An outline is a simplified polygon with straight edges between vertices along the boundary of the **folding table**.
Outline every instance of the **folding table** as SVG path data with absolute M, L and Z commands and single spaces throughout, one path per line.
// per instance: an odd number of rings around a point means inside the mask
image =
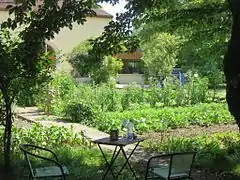
M 111 141 L 109 137 L 105 137 L 107 138 L 103 138 L 95 140 L 92 142 L 97 144 L 106 162 L 107 168 L 104 174 L 102 179 L 106 179 L 105 178 L 109 171 L 110 171 L 112 175 L 114 180 L 116 180 L 119 176 L 126 165 L 128 165 L 135 179 L 137 179 L 136 175 L 134 171 L 129 162 L 129 160 L 136 149 L 138 147 L 139 143 L 143 141 L 145 139 L 140 138 L 136 138 L 136 139 L 130 141 L 126 138 L 120 138 L 116 141 Z M 115 161 L 120 153 L 121 151 L 125 159 L 125 162 L 118 173 L 115 175 L 113 172 L 112 166 L 113 166 Z M 108 145 L 115 146 L 115 148 L 110 162 L 109 163 L 102 149 L 101 145 Z M 131 152 L 129 156 L 128 157 L 124 149 L 125 145 L 126 146 L 131 144 L 133 144 L 135 145 Z M 119 150 L 118 148 L 119 146 Z

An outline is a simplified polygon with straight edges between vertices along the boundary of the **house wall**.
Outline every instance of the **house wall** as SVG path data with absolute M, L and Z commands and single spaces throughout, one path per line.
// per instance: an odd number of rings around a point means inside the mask
M 62 28 L 60 32 L 56 35 L 54 39 L 46 42 L 57 52 L 57 69 L 63 71 L 70 72 L 72 68 L 70 64 L 66 61 L 66 55 L 72 51 L 72 49 L 82 42 L 90 38 L 100 36 L 103 31 L 105 26 L 110 22 L 111 18 L 95 17 L 88 17 L 86 23 L 83 25 L 78 25 L 77 23 L 73 23 L 73 29 L 71 30 L 68 28 Z M 9 11 L 0 11 L 0 22 L 7 19 L 9 17 L 8 12 Z
M 96 37 L 100 35 L 103 31 L 105 26 L 108 24 L 111 19 L 110 18 L 94 17 L 89 17 L 88 19 L 87 17 L 87 22 L 83 26 L 76 23 L 73 24 L 73 29 L 71 30 L 67 28 L 63 28 L 55 37 L 53 40 L 47 41 L 47 42 L 58 54 L 57 58 L 58 60 L 56 65 L 58 70 L 61 70 L 66 72 L 70 72 L 72 69 L 71 65 L 64 59 L 65 55 L 66 55 L 71 52 L 73 48 L 77 46 L 79 43 L 84 41 L 92 37 Z M 116 79 L 116 83 L 117 82 L 121 84 L 131 84 L 129 83 L 135 82 L 141 84 L 144 82 L 144 76 L 141 74 L 119 74 Z M 138 59 L 140 59 L 141 55 L 140 51 L 135 53 L 115 55 L 119 58 Z M 9 17 L 8 12 L 9 11 L 0 11 L 0 22 L 5 20 Z M 89 81 L 89 78 L 78 78 L 77 81 L 80 82 L 84 82 Z
M 118 76 L 116 78 L 116 82 L 120 84 L 129 84 L 134 82 L 138 84 L 143 84 L 145 79 L 143 74 L 118 74 Z
M 8 13 L 8 11 L 0 11 L 0 23 L 10 17 Z
M 73 24 L 73 29 L 71 30 L 68 28 L 63 28 L 60 32 L 60 33 L 56 35 L 54 39 L 50 41 L 49 40 L 50 44 L 54 45 L 60 56 L 65 56 L 72 51 L 72 49 L 82 42 L 85 41 L 90 38 L 100 36 L 104 29 L 104 27 L 108 24 L 111 19 L 107 18 L 92 17 L 90 18 L 91 17 L 87 18 L 87 21 L 83 26 L 76 23 Z M 69 63 L 68 63 L 64 58 L 60 60 L 64 60 L 59 64 L 58 65 L 58 69 L 61 70 L 68 72 L 72 69 Z

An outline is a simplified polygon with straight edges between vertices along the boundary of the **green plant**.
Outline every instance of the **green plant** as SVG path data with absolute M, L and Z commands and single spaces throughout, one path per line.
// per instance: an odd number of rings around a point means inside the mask
M 124 110 L 131 109 L 134 105 L 143 103 L 144 101 L 143 93 L 143 89 L 137 86 L 137 84 L 133 83 L 129 85 L 124 91 L 121 98 L 122 109 Z
M 229 123 L 233 123 L 233 118 L 229 113 L 226 104 L 209 103 L 211 104 L 198 104 L 193 106 L 179 107 L 167 107 L 159 109 L 152 108 L 140 109 L 136 109 L 120 112 L 107 112 L 99 114 L 96 118 L 93 125 L 91 126 L 95 126 L 104 131 L 108 130 L 110 125 L 113 121 L 120 126 L 121 122 L 125 119 L 134 119 L 135 121 L 136 130 L 140 133 L 150 131 L 163 131 L 163 129 L 171 128 L 175 128 L 186 127 L 190 125 L 194 125 L 207 126 L 214 124 Z M 164 126 L 163 124 L 161 120 L 164 120 Z
M 76 86 L 73 78 L 70 74 L 62 72 L 54 72 L 52 75 L 51 81 L 42 85 L 38 87 L 39 91 L 38 92 L 35 96 L 37 106 L 42 110 L 46 112 L 49 116 L 49 114 L 61 115 L 61 113 L 65 107 L 66 101 L 65 104 L 61 104 L 62 102 L 67 100 L 69 95 L 76 89 Z
M 8 18 L 1 23 L 0 34 L 0 57 L 1 61 L 0 72 L 0 89 L 4 99 L 5 115 L 5 119 L 2 120 L 5 125 L 4 142 L 4 150 L 5 170 L 9 172 L 12 129 L 12 105 L 19 93 L 24 89 L 33 87 L 37 84 L 41 84 L 49 80 L 50 74 L 54 68 L 53 67 L 54 62 L 48 57 L 54 54 L 45 51 L 45 44 L 46 40 L 53 39 L 56 34 L 64 27 L 73 28 L 73 22 L 80 24 L 84 24 L 86 20 L 86 16 L 93 13 L 92 10 L 96 3 L 92 1 L 88 1 L 84 3 L 77 1 L 79 0 L 69 1 L 65 1 L 59 5 L 58 1 L 46 0 L 39 6 L 38 1 L 27 0 L 25 1 L 15 1 L 8 6 L 7 9 L 12 18 Z
M 68 59 L 73 68 L 73 73 L 77 78 L 80 74 L 81 77 L 88 76 L 92 79 L 89 79 L 95 84 L 106 83 L 110 82 L 112 79 L 116 77 L 118 71 L 121 70 L 122 66 L 122 61 L 109 55 L 100 57 L 98 53 L 98 55 L 94 54 L 90 54 L 89 55 L 88 50 L 92 49 L 92 44 L 88 41 L 80 44 L 76 47 L 73 50 Z
M 206 102 L 207 98 L 208 100 L 207 94 L 208 84 L 208 80 L 207 78 L 203 78 L 199 77 L 197 73 L 195 73 L 189 72 L 188 75 L 189 83 L 188 81 L 187 87 L 186 87 L 188 91 L 190 104 L 195 104 L 201 102 Z
M 174 104 L 176 102 L 174 102 L 176 98 L 176 93 L 178 89 L 179 85 L 180 87 L 178 79 L 172 75 L 170 76 L 169 76 L 164 80 L 163 84 L 164 84 L 163 88 L 161 88 L 160 93 L 161 100 L 165 107 L 166 106 L 170 106 Z
M 142 59 L 144 63 L 144 68 L 145 72 L 149 77 L 153 77 L 156 78 L 161 75 L 161 76 L 165 77 L 170 73 L 172 69 L 176 64 L 179 47 L 181 43 L 181 41 L 180 37 L 176 36 L 175 35 L 163 32 L 164 33 L 160 33 L 154 32 L 156 33 L 151 33 L 151 36 L 148 36 L 148 39 L 143 39 L 140 46 L 143 51 L 143 55 Z
M 36 86 L 28 88 L 23 89 L 16 98 L 16 104 L 20 106 L 28 107 L 32 106 L 36 106 L 37 99 L 36 94 L 38 94 L 40 90 L 40 88 L 37 84 Z
M 219 133 L 211 135 L 201 135 L 194 137 L 170 137 L 164 140 L 164 142 L 156 139 L 150 139 L 145 142 L 144 146 L 151 149 L 155 151 L 166 152 L 174 152 L 193 151 L 197 152 L 195 165 L 203 168 L 212 169 L 230 170 L 235 166 L 238 160 L 236 158 L 238 154 L 237 152 L 230 152 L 231 145 L 238 149 L 239 147 L 239 143 L 236 147 L 236 143 L 226 145 L 226 141 L 222 139 L 227 139 L 233 142 L 236 140 L 240 140 L 239 134 L 234 132 L 228 133 Z
M 85 104 L 81 103 L 75 103 L 67 106 L 65 110 L 65 117 L 68 119 L 70 119 L 70 121 L 78 123 L 91 124 L 94 118 L 94 114 L 91 108 Z

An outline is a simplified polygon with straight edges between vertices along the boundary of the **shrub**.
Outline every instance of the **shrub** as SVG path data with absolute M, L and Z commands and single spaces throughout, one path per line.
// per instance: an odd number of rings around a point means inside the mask
M 91 105 L 97 107 L 98 105 L 98 110 L 102 112 L 111 111 L 117 111 L 121 110 L 121 92 L 119 92 L 116 88 L 111 86 L 111 84 L 100 84 L 102 85 L 94 86 L 92 89 L 93 93 L 93 98 L 94 104 Z
M 162 83 L 162 87 L 158 87 L 157 88 L 156 83 L 152 83 L 150 88 L 149 91 L 148 101 L 152 107 L 156 107 L 157 103 L 160 103 L 160 105 L 165 106 L 173 106 L 177 105 L 178 106 L 194 104 L 207 102 L 208 98 L 208 79 L 204 77 L 195 76 L 191 73 L 187 73 L 188 82 L 183 86 L 181 86 L 178 79 L 174 76 L 170 76 L 165 79 Z
M 91 108 L 85 104 L 81 103 L 74 103 L 76 104 L 71 104 L 66 107 L 65 112 L 65 117 L 71 121 L 71 122 L 87 124 L 91 124 L 92 119 L 93 121 L 94 115 L 94 114 Z
M 136 84 L 131 84 L 131 85 L 127 87 L 127 88 L 122 91 L 124 91 L 121 98 L 122 109 L 125 110 L 129 109 L 129 107 L 130 109 L 132 104 L 137 103 L 140 101 L 141 101 L 142 97 L 140 91 L 141 93 L 141 89 L 136 86 Z
M 41 109 L 49 114 L 51 114 L 60 115 L 63 108 L 61 106 L 61 101 L 67 99 L 68 96 L 73 92 L 76 87 L 76 86 L 73 79 L 69 74 L 62 72 L 57 72 L 53 74 L 52 79 L 49 83 L 42 86 L 40 91 L 37 96 L 37 106 Z M 60 109 L 60 113 L 59 111 L 58 109 Z
M 50 148 L 55 148 L 60 147 L 64 145 L 80 145 L 78 146 L 90 144 L 89 143 L 82 133 L 76 134 L 78 133 L 73 133 L 72 129 L 70 129 L 63 127 L 52 126 L 50 127 L 44 127 L 39 124 L 34 124 L 29 128 L 21 128 L 13 127 L 12 138 L 12 151 L 14 152 L 18 152 L 19 150 L 19 145 L 24 143 L 31 144 L 39 145 L 40 146 Z M 2 143 L 3 143 L 3 126 L 0 126 L 0 140 L 0 144 L 2 148 L 4 147 Z
M 38 85 L 30 88 L 26 88 L 19 92 L 18 96 L 16 98 L 16 103 L 17 105 L 26 107 L 35 106 L 37 101 L 37 97 L 36 96 L 40 91 L 41 90 L 39 86 Z
M 23 143 L 39 145 L 39 146 L 49 148 L 58 155 L 59 161 L 67 167 L 70 173 L 68 177 L 70 179 L 94 179 L 100 175 L 96 173 L 104 164 L 104 159 L 100 155 L 100 151 L 95 148 L 91 148 L 90 143 L 84 136 L 82 133 L 73 133 L 72 129 L 61 127 L 52 126 L 50 127 L 44 127 L 39 124 L 33 124 L 31 128 L 13 128 L 12 147 L 12 153 L 13 153 L 11 165 L 12 169 L 11 173 L 13 177 L 12 179 L 27 179 L 29 172 L 26 168 L 26 162 L 22 154 L 19 149 L 19 145 Z M 43 166 L 49 166 L 46 161 L 42 161 L 38 159 L 34 159 L 34 164 L 40 164 Z M 3 134 L 3 130 L 1 127 L 0 130 L 1 135 L 0 137 L 1 141 L 0 142 L 1 148 L 3 148 L 2 142 Z M 3 154 L 1 154 L 0 159 L 0 167 L 3 163 Z M 42 152 L 45 158 L 51 154 Z M 106 154 L 108 159 L 111 155 Z
M 206 102 L 208 98 L 208 79 L 205 77 L 199 77 L 198 74 L 194 74 L 190 72 L 187 75 L 188 79 L 188 83 L 185 85 L 186 91 L 187 89 L 189 101 L 188 104 L 193 104 Z

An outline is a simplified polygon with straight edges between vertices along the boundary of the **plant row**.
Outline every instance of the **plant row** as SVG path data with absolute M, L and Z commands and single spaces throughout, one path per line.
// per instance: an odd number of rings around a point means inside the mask
M 39 145 L 40 146 L 50 148 L 55 148 L 60 147 L 63 145 L 68 145 L 72 146 L 76 145 L 81 146 L 85 146 L 89 145 L 89 142 L 83 132 L 79 133 L 73 133 L 72 129 L 70 129 L 63 127 L 52 126 L 50 127 L 44 127 L 39 124 L 34 124 L 29 128 L 16 128 L 14 125 L 12 132 L 12 151 L 17 153 L 19 145 L 24 143 L 31 144 Z M 3 127 L 0 127 L 0 134 L 3 134 Z M 3 143 L 3 136 L 0 136 L 0 143 Z
M 209 126 L 215 124 L 225 124 L 233 122 L 233 118 L 230 114 L 225 103 L 219 104 L 221 103 L 210 103 L 206 104 L 200 104 L 192 106 L 182 107 L 170 107 L 155 109 L 151 108 L 147 109 L 137 109 L 129 111 L 117 112 L 113 112 L 103 113 L 93 120 L 94 126 L 98 127 L 100 130 L 107 131 L 114 126 L 121 128 L 121 125 L 124 120 L 130 120 L 134 123 L 136 131 L 139 133 L 152 131 L 159 132 L 167 130 L 169 128 L 179 128 L 186 127 L 190 125 Z
M 62 116 L 67 115 L 69 111 L 74 112 L 70 109 L 78 109 L 79 104 L 90 108 L 91 110 L 96 111 L 110 112 L 121 111 L 133 109 L 139 106 L 158 107 L 179 106 L 183 106 L 214 101 L 211 97 L 216 94 L 208 92 L 208 81 L 206 78 L 196 77 L 190 77 L 187 83 L 182 87 L 175 77 L 169 77 L 162 82 L 162 87 L 157 87 L 156 82 L 152 82 L 149 88 L 145 89 L 140 87 L 135 84 L 130 85 L 127 89 L 117 89 L 114 84 L 103 84 L 99 85 L 85 84 L 75 84 L 73 77 L 68 74 L 62 73 L 55 73 L 51 82 L 43 86 L 37 87 L 23 91 L 21 93 L 17 100 L 18 105 L 37 105 L 46 112 L 56 115 Z

